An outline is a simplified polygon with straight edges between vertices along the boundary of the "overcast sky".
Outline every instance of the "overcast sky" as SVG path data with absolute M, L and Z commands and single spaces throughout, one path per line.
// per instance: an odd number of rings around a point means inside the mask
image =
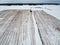
M 60 3 L 60 0 L 0 0 L 0 3 Z

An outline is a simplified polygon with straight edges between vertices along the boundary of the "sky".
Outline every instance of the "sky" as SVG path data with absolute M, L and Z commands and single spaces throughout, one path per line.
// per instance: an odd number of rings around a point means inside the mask
M 0 3 L 60 3 L 60 0 L 0 0 Z

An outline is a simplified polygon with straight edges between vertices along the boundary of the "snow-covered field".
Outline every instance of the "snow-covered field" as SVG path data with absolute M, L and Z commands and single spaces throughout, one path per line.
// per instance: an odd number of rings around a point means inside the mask
M 16 5 L 18 6 L 0 6 L 0 11 L 3 10 L 16 9 L 20 10 L 18 9 L 23 10 L 33 10 L 31 11 L 38 10 L 43 10 L 49 14 L 57 18 L 58 19 L 60 19 L 60 5 L 37 5 L 35 6 L 31 5 L 33 6 L 26 5 L 20 6 Z M 36 45 L 42 45 L 42 43 L 38 33 L 38 30 L 35 18 L 34 19 L 34 14 L 32 12 L 32 16 L 35 29 L 35 35 L 36 41 Z M 25 14 L 24 13 L 24 15 L 25 15 Z M 19 17 L 19 19 L 20 19 L 20 18 Z M 25 42 L 26 42 L 26 41 L 25 40 Z
M 15 6 L 11 5 L 13 6 L 0 6 L 0 10 L 5 10 L 12 9 L 16 9 L 27 10 L 27 9 L 30 10 L 30 9 L 33 10 L 43 10 L 47 12 L 49 14 L 50 14 L 58 19 L 60 19 L 60 5 L 34 5 L 36 6 L 30 5 L 32 6 L 27 5 L 17 6 L 19 5 Z

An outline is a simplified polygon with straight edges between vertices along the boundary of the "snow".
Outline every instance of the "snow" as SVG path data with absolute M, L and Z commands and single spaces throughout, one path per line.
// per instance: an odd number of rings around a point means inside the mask
M 31 10 L 29 9 L 34 10 L 43 10 L 49 14 L 55 17 L 60 20 L 60 5 L 34 5 L 36 6 L 30 5 L 32 6 L 26 5 L 21 5 L 23 6 L 15 5 L 17 6 L 11 5 L 13 6 L 0 6 L 0 11 L 3 10 L 11 9 L 15 9 L 26 10 Z
M 40 5 L 32 6 L 34 5 L 31 6 L 27 5 L 17 6 L 19 5 L 15 6 L 11 5 L 13 6 L 0 6 L 0 11 L 3 10 L 13 9 L 17 9 L 20 10 L 18 9 L 23 10 L 30 10 L 30 9 L 34 11 L 37 10 L 43 10 L 47 12 L 49 14 L 57 18 L 58 19 L 60 19 L 60 5 Z M 32 16 L 35 29 L 35 35 L 36 41 L 36 45 L 39 44 L 37 45 L 42 45 L 42 43 L 38 33 L 38 29 L 36 23 L 34 16 L 34 14 L 32 12 Z
M 38 29 L 35 18 L 34 17 L 34 13 L 32 11 L 32 16 L 35 29 L 35 33 L 36 45 L 43 45 L 38 32 Z
M 44 7 L 43 5 L 43 10 L 49 14 L 55 17 L 60 20 L 60 5 L 45 5 Z

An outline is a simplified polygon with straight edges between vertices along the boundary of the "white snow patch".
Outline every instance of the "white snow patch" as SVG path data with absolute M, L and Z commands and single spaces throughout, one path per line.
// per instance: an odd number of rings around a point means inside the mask
M 32 11 L 32 16 L 35 29 L 35 33 L 36 45 L 42 45 L 42 42 L 39 35 L 38 30 L 38 29 L 35 18 L 34 17 L 34 13 Z

